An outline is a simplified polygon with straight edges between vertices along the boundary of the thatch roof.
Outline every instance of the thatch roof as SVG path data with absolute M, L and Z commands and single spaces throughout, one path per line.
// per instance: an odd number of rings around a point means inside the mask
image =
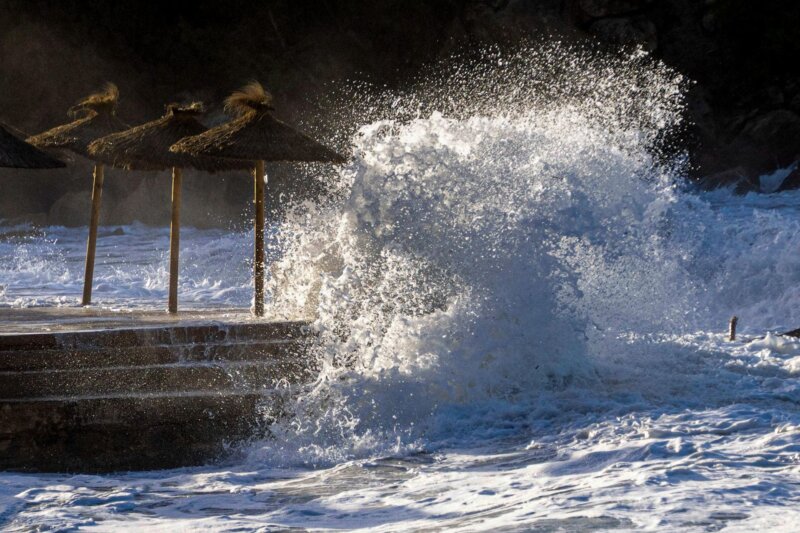
M 127 129 L 126 125 L 115 116 L 115 111 L 118 100 L 118 88 L 113 84 L 109 83 L 102 91 L 92 94 L 81 100 L 69 110 L 70 115 L 81 117 L 71 122 L 26 139 L 32 144 L 40 148 L 53 148 L 66 149 L 87 157 L 92 157 L 88 152 L 88 145 L 93 141 L 101 137 Z
M 223 159 L 180 153 L 170 152 L 169 147 L 185 137 L 199 134 L 208 130 L 197 119 L 204 111 L 201 102 L 185 106 L 170 104 L 165 115 L 158 119 L 127 130 L 100 138 L 89 145 L 89 153 L 92 158 L 105 163 L 130 170 L 164 170 L 174 167 L 184 168 L 189 167 L 212 172 L 224 170 L 247 169 L 252 167 L 252 162 L 229 159 Z
M 271 97 L 258 82 L 253 82 L 241 90 L 234 93 L 226 100 L 226 111 L 239 117 L 229 122 L 192 137 L 188 137 L 177 143 L 171 148 L 173 152 L 243 160 L 324 162 L 343 163 L 346 159 L 342 156 L 272 116 Z
M 12 168 L 35 169 L 47 169 L 60 168 L 66 166 L 63 162 L 45 153 L 28 143 L 18 138 L 0 124 L 0 167 Z

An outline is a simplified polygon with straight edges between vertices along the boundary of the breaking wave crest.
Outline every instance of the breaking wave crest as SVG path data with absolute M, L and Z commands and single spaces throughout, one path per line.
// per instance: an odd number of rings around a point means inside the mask
M 509 410 L 530 408 L 530 401 L 548 391 L 590 387 L 598 381 L 600 360 L 609 355 L 609 341 L 629 332 L 643 334 L 676 331 L 697 317 L 697 290 L 686 270 L 693 251 L 690 242 L 680 242 L 683 203 L 676 185 L 686 169 L 684 155 L 671 149 L 670 138 L 682 127 L 683 78 L 639 52 L 611 57 L 555 45 L 508 54 L 490 53 L 430 75 L 406 91 L 383 92 L 363 106 L 376 118 L 353 134 L 355 159 L 331 184 L 332 196 L 316 206 L 302 205 L 278 232 L 284 255 L 273 267 L 274 304 L 288 315 L 312 315 L 319 340 L 315 353 L 322 371 L 313 386 L 289 393 L 291 418 L 276 428 L 277 441 L 266 445 L 267 456 L 302 461 L 336 461 L 381 447 L 415 446 L 450 437 L 449 430 L 481 411 L 488 420 Z

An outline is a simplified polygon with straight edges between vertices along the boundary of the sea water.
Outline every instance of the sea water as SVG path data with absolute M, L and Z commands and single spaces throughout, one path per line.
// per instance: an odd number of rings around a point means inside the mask
M 371 92 L 356 84 L 349 87 L 351 105 L 341 107 L 353 158 L 344 168 L 326 174 L 328 193 L 316 202 L 297 203 L 270 231 L 270 307 L 285 314 L 311 317 L 319 340 L 312 350 L 322 370 L 312 383 L 278 390 L 288 409 L 268 440 L 249 443 L 225 462 L 198 468 L 98 476 L 0 474 L 0 527 L 6 530 L 254 530 L 317 529 L 395 531 L 443 529 L 524 531 L 651 530 L 684 531 L 799 530 L 800 522 L 800 342 L 775 334 L 800 326 L 800 193 L 734 195 L 731 191 L 697 192 L 686 185 L 687 162 L 674 140 L 681 136 L 685 79 L 639 52 L 611 57 L 558 44 L 446 63 L 405 90 Z M 0 239 L 0 306 L 74 305 L 80 290 L 85 229 L 3 227 Z M 168 229 L 133 226 L 100 229 L 95 297 L 100 306 L 162 308 L 166 294 Z M 182 233 L 182 305 L 189 307 L 250 305 L 250 232 L 187 229 Z M 739 339 L 726 340 L 730 316 L 739 316 Z

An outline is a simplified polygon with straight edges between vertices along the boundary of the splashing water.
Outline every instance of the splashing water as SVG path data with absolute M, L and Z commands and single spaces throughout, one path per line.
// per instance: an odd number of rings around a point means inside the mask
M 289 414 L 273 428 L 273 439 L 252 444 L 237 463 L 169 473 L 131 474 L 96 478 L 8 478 L 11 492 L 0 493 L 0 517 L 15 516 L 11 524 L 65 526 L 96 521 L 117 527 L 257 528 L 265 525 L 402 531 L 437 527 L 488 529 L 537 527 L 543 530 L 781 528 L 798 522 L 800 344 L 774 335 L 750 343 L 725 343 L 723 329 L 732 313 L 740 317 L 745 339 L 769 329 L 798 326 L 797 282 L 800 281 L 798 193 L 736 197 L 731 192 L 695 193 L 685 187 L 686 158 L 676 147 L 682 128 L 684 78 L 639 52 L 616 56 L 556 44 L 447 62 L 405 89 L 376 91 L 360 83 L 331 94 L 337 124 L 351 124 L 335 133 L 351 142 L 355 157 L 343 171 L 326 174 L 329 195 L 294 207 L 276 230 L 270 288 L 274 313 L 311 318 L 319 338 L 312 354 L 322 369 L 313 384 L 276 391 Z M 220 277 L 220 262 L 246 256 L 250 237 L 193 230 L 183 242 L 200 250 L 185 289 L 197 288 L 196 299 L 245 306 L 249 300 L 247 265 L 239 275 Z M 16 245 L 14 263 L 0 261 L 8 276 L 67 281 L 72 275 L 55 251 L 38 262 Z M 152 295 L 135 288 L 136 302 L 145 306 L 166 284 L 162 273 Z M 26 306 L 12 282 L 0 302 Z M 163 255 L 141 261 L 141 270 L 163 263 Z M 14 493 L 26 509 L 18 510 L 2 495 Z M 98 266 L 98 275 L 114 279 L 115 272 Z M 210 259 L 201 251 L 213 248 L 221 253 Z
M 513 405 L 530 400 L 541 391 L 598 380 L 593 339 L 628 331 L 657 331 L 686 323 L 685 309 L 696 293 L 679 259 L 668 254 L 678 247 L 670 237 L 677 197 L 675 183 L 684 165 L 680 155 L 669 155 L 660 144 L 668 129 L 681 125 L 681 78 L 638 53 L 614 59 L 572 55 L 557 48 L 531 55 L 489 56 L 489 70 L 456 69 L 433 86 L 428 82 L 392 99 L 399 117 L 379 120 L 359 129 L 355 137 L 355 162 L 341 174 L 341 198 L 307 216 L 307 207 L 282 228 L 285 254 L 276 269 L 276 302 L 314 313 L 321 340 L 319 353 L 324 369 L 314 389 L 303 396 L 286 440 L 301 444 L 308 433 L 311 449 L 340 459 L 345 441 L 380 438 L 392 444 L 426 436 L 426 423 L 443 406 L 499 401 Z M 423 108 L 451 108 L 454 96 L 471 110 L 457 109 L 456 118 Z

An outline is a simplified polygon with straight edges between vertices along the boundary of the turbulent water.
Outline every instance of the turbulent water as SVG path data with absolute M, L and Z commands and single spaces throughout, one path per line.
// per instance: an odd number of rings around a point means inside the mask
M 797 530 L 800 519 L 800 343 L 770 333 L 800 326 L 800 208 L 800 193 L 736 196 L 727 190 L 700 194 L 685 187 L 686 162 L 672 142 L 681 135 L 684 79 L 641 54 L 613 58 L 556 45 L 509 54 L 489 53 L 436 70 L 405 91 L 370 92 L 360 86 L 340 117 L 360 126 L 347 134 L 355 157 L 345 168 L 330 175 L 327 198 L 295 206 L 271 232 L 271 306 L 276 313 L 315 317 L 321 375 L 302 389 L 282 390 L 290 410 L 269 441 L 252 443 L 227 463 L 181 470 L 99 476 L 0 474 L 0 527 L 10 530 L 129 529 L 301 529 L 578 531 L 647 529 L 684 531 Z M 0 236 L 0 306 L 72 305 L 79 296 L 85 229 L 3 227 Z M 100 306 L 163 307 L 166 293 L 167 228 L 103 228 L 99 241 L 95 294 Z M 186 230 L 182 237 L 182 302 L 188 307 L 250 305 L 248 232 Z M 727 321 L 736 313 L 743 335 L 735 342 L 726 341 Z

